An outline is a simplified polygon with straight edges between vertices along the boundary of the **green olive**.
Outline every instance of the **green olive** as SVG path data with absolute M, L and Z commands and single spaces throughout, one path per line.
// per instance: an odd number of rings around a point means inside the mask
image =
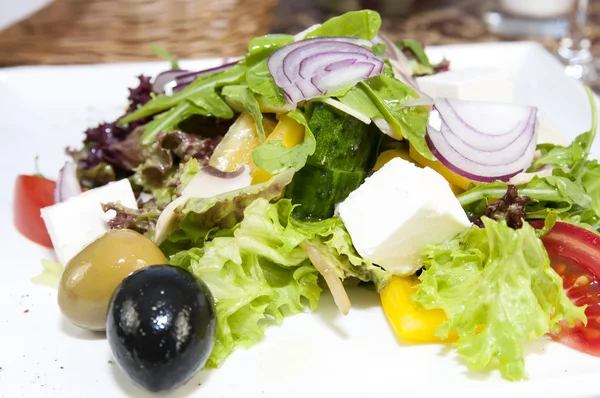
M 101 331 L 105 329 L 106 323 L 106 317 L 111 297 L 117 287 L 128 275 L 137 270 L 151 265 L 167 263 L 167 259 L 157 246 L 150 240 L 135 231 L 123 229 L 110 231 L 86 247 L 69 261 L 61 277 L 58 293 L 58 303 L 63 315 L 76 325 L 86 329 Z

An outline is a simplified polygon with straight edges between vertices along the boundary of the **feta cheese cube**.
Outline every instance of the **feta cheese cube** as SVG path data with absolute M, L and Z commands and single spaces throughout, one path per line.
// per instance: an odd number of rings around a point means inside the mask
M 429 76 L 425 76 L 417 78 L 418 85 L 421 91 L 433 98 L 446 98 L 495 102 L 512 103 L 514 99 L 513 81 L 508 73 L 492 69 L 463 69 L 461 70 L 453 70 Z
M 101 236 L 109 230 L 107 222 L 116 215 L 112 210 L 106 213 L 102 209 L 102 203 L 119 202 L 123 205 L 132 208 L 137 208 L 136 199 L 128 180 L 124 179 L 82 193 L 65 201 L 42 209 L 41 214 L 52 242 L 59 262 L 64 265 L 85 247 Z
M 421 267 L 419 259 L 421 251 L 429 244 L 441 243 L 453 237 L 471 225 L 469 220 L 446 180 L 438 173 L 429 168 L 420 168 L 403 159 L 395 158 L 370 177 L 342 203 L 338 205 L 338 212 L 352 238 L 355 248 L 363 258 L 397 275 L 410 275 Z

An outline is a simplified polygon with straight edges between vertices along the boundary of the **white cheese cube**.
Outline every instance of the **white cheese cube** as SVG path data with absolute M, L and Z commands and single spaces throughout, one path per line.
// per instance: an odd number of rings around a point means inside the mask
M 446 98 L 481 101 L 511 103 L 514 101 L 514 93 L 513 82 L 510 76 L 504 72 L 492 69 L 463 69 L 461 70 L 453 70 L 429 76 L 425 76 L 417 78 L 418 85 L 421 91 L 433 98 Z
M 59 262 L 64 265 L 85 247 L 101 236 L 109 230 L 107 222 L 115 216 L 115 211 L 110 211 L 106 213 L 102 210 L 102 203 L 119 202 L 124 206 L 137 209 L 136 199 L 128 180 L 124 179 L 82 193 L 65 201 L 42 209 L 41 214 L 46 226 Z
M 427 245 L 441 243 L 453 237 L 471 225 L 466 215 L 447 182 L 441 175 L 429 168 L 422 169 L 400 158 L 394 158 L 370 177 L 342 203 L 338 205 L 338 212 L 352 238 L 355 248 L 363 258 L 397 275 L 410 275 L 421 267 L 419 259 L 422 251 Z

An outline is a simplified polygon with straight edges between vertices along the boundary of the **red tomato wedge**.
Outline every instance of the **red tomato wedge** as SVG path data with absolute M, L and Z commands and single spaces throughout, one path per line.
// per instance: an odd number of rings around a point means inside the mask
M 551 260 L 551 266 L 561 277 L 563 281 L 563 287 L 571 301 L 579 306 L 587 305 L 585 312 L 587 319 L 587 327 L 580 323 L 572 328 L 564 328 L 560 333 L 550 336 L 555 340 L 580 351 L 595 355 L 600 357 L 600 237 L 592 232 L 577 226 L 562 222 L 557 222 L 551 230 L 542 240 Z M 536 221 L 531 223 L 535 228 L 543 228 L 543 221 Z
M 40 214 L 40 210 L 44 207 L 50 206 L 54 204 L 54 196 L 55 182 L 41 177 L 26 175 L 19 175 L 15 185 L 14 201 L 13 206 L 15 226 L 20 233 L 29 239 L 39 244 L 52 248 L 52 244 L 43 220 Z

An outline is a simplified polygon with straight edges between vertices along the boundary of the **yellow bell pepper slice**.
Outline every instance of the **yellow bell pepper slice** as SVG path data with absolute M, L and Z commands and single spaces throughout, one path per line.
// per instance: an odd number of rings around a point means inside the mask
M 421 307 L 413 301 L 411 297 L 416 293 L 415 285 L 419 283 L 418 279 L 415 277 L 406 278 L 394 276 L 389 284 L 380 295 L 383 308 L 390 323 L 395 332 L 401 339 L 413 342 L 422 343 L 448 342 L 457 341 L 457 334 L 451 333 L 449 337 L 444 340 L 434 334 L 441 324 L 447 320 L 445 312 L 440 309 L 428 310 Z
M 432 161 L 425 158 L 417 152 L 411 144 L 410 148 L 409 153 L 412 159 L 413 159 L 423 167 L 429 167 L 434 170 L 440 174 L 452 185 L 456 186 L 464 191 L 468 189 L 470 183 L 475 182 L 452 171 L 446 167 L 440 162 L 436 161 Z M 453 189 L 456 194 L 463 193 L 456 189 Z

